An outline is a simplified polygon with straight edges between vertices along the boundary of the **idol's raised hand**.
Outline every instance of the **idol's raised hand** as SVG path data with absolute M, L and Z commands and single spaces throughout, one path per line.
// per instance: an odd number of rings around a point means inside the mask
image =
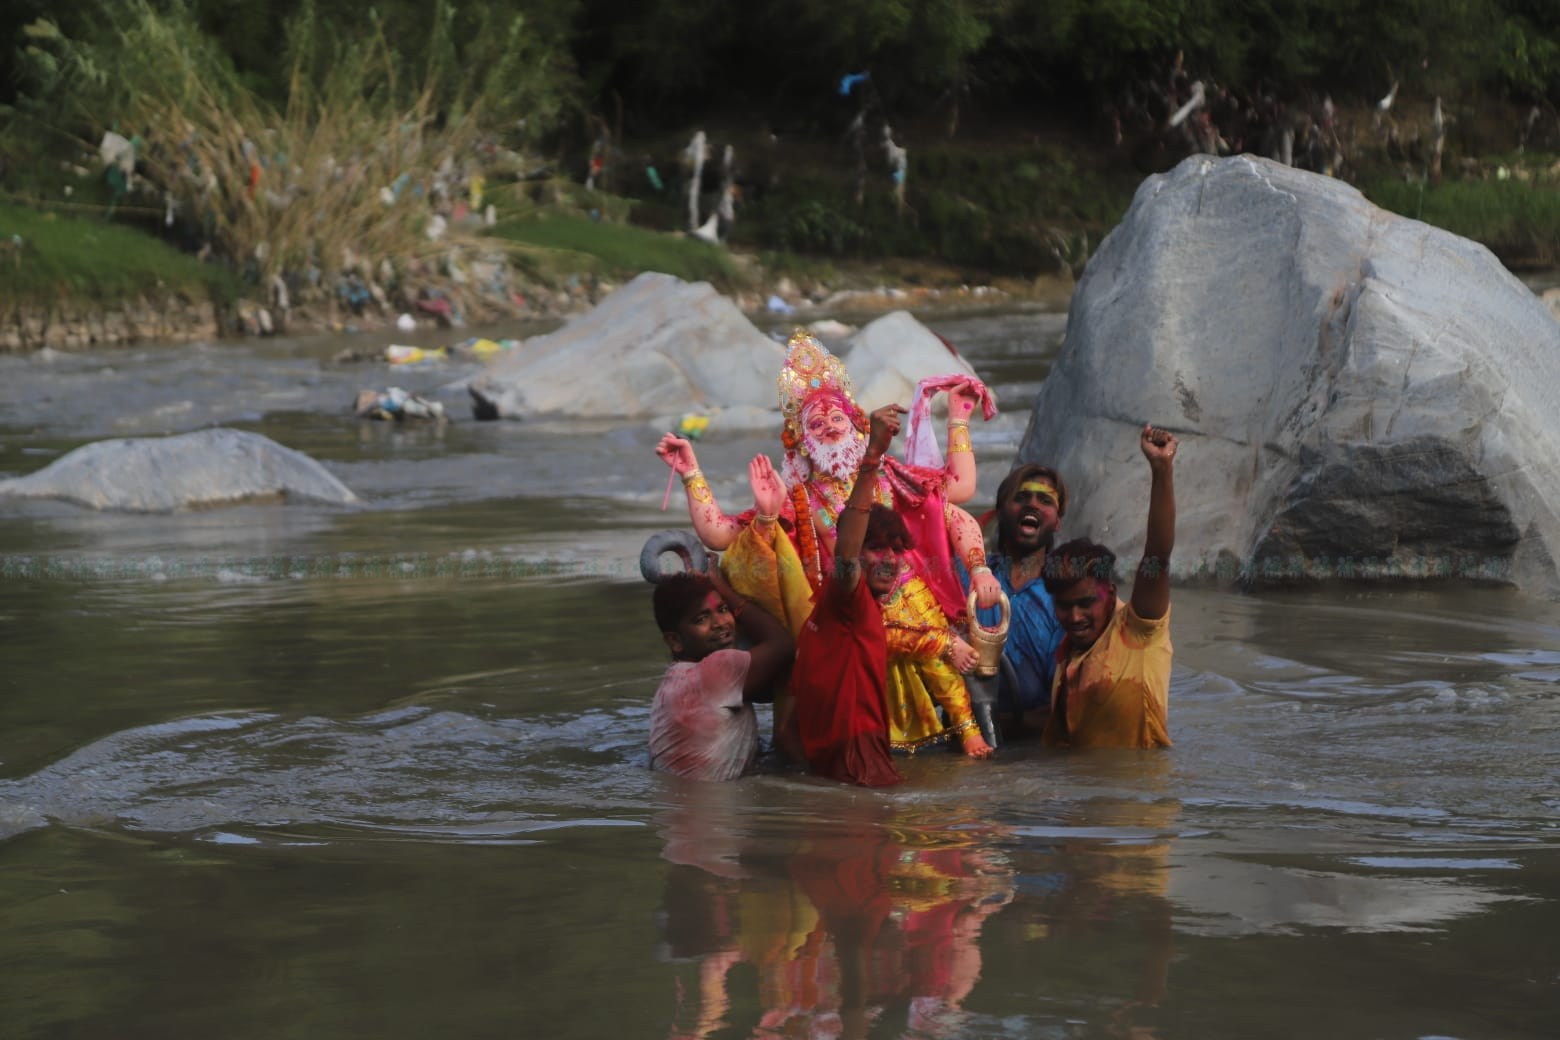
M 697 460 L 690 441 L 669 432 L 662 437 L 655 450 L 656 454 L 681 476 L 692 472 L 698 468 Z
M 757 454 L 749 464 L 749 477 L 754 499 L 755 509 L 760 516 L 777 517 L 783 505 L 786 495 L 784 484 L 774 469 L 771 461 L 766 455 Z
M 980 399 L 980 393 L 975 389 L 976 383 L 968 379 L 948 389 L 948 417 L 950 421 L 970 420 Z

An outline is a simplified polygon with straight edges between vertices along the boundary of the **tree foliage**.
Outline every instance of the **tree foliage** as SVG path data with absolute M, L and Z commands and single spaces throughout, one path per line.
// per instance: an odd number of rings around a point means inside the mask
M 642 121 L 669 123 L 719 107 L 742 107 L 772 119 L 826 111 L 841 75 L 868 70 L 887 105 L 914 111 L 954 92 L 972 92 L 993 105 L 1114 97 L 1135 84 L 1161 77 L 1178 52 L 1193 76 L 1250 89 L 1375 97 L 1396 80 L 1427 96 L 1498 92 L 1532 101 L 1560 102 L 1560 6 L 1549 0 L 1153 0 L 807 0 L 743 4 L 713 0 L 495 0 L 447 5 L 440 30 L 431 32 L 425 0 L 378 0 L 373 4 L 331 4 L 309 14 L 321 32 L 342 41 L 376 34 L 404 67 L 421 70 L 434 61 L 470 70 L 482 67 L 548 79 L 555 93 L 572 91 L 588 109 L 615 95 Z M 305 14 L 309 0 L 187 0 L 189 14 L 247 87 L 280 104 L 292 80 L 287 28 Z M 0 56 L 0 90 L 15 91 L 27 39 L 22 28 L 45 16 L 73 40 L 100 30 L 106 0 L 11 0 L 0 13 L 0 38 L 19 42 Z M 549 54 L 539 65 L 524 67 L 503 60 L 506 27 L 519 20 Z M 148 0 L 160 12 L 178 11 L 186 0 Z

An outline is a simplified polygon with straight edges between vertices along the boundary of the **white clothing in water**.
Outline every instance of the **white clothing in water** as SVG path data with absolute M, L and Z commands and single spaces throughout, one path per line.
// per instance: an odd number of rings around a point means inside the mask
M 659 685 L 652 705 L 649 742 L 651 765 L 656 770 L 702 780 L 729 780 L 740 776 L 755 760 L 758 748 L 756 715 L 752 706 L 743 700 L 743 689 L 751 657 L 747 651 L 730 649 L 713 652 L 699 662 L 674 662 Z

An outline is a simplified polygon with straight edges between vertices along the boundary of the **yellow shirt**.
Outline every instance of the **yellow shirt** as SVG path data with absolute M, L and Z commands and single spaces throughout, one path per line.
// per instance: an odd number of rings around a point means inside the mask
M 1138 617 L 1127 602 L 1118 599 L 1112 618 L 1096 642 L 1082 653 L 1070 655 L 1059 663 L 1052 686 L 1052 710 L 1042 737 L 1043 747 L 1144 749 L 1171 746 L 1167 721 L 1169 684 L 1173 649 L 1169 637 L 1169 614 L 1152 622 Z

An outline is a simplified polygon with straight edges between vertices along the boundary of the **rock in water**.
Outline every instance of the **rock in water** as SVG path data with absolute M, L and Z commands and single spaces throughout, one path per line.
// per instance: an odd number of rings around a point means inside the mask
M 1518 585 L 1548 594 L 1560 591 L 1555 564 L 1560 528 L 1560 328 L 1542 303 L 1481 245 L 1378 209 L 1342 182 L 1257 159 L 1193 157 L 1141 186 L 1128 213 L 1090 262 L 1075 291 L 1064 348 L 1039 394 L 1019 457 L 1056 465 L 1072 491 L 1065 535 L 1088 534 L 1120 551 L 1126 572 L 1142 549 L 1149 479 L 1136 442 L 1144 421 L 1169 427 L 1183 440 L 1175 468 L 1179 519 L 1173 571 L 1181 577 L 1207 573 L 1262 583 L 1269 580 L 1464 576 Z
M 877 318 L 852 336 L 843 360 L 852 377 L 857 401 L 868 412 L 890 403 L 910 404 L 920 379 L 957 373 L 974 376 L 974 369 L 949 344 L 906 311 L 895 311 Z
M 722 407 L 777 408 L 776 379 L 784 359 L 783 347 L 757 330 L 734 304 L 705 283 L 691 284 L 661 273 L 644 273 L 556 332 L 532 339 L 494 361 L 470 386 L 478 417 L 517 418 L 536 415 L 596 417 L 646 417 Z
M 162 438 L 119 439 L 83 445 L 35 474 L 0 482 L 0 495 L 59 499 L 97 509 L 158 513 L 268 501 L 308 500 L 341 505 L 358 501 L 353 492 L 315 460 L 255 433 L 219 428 Z

